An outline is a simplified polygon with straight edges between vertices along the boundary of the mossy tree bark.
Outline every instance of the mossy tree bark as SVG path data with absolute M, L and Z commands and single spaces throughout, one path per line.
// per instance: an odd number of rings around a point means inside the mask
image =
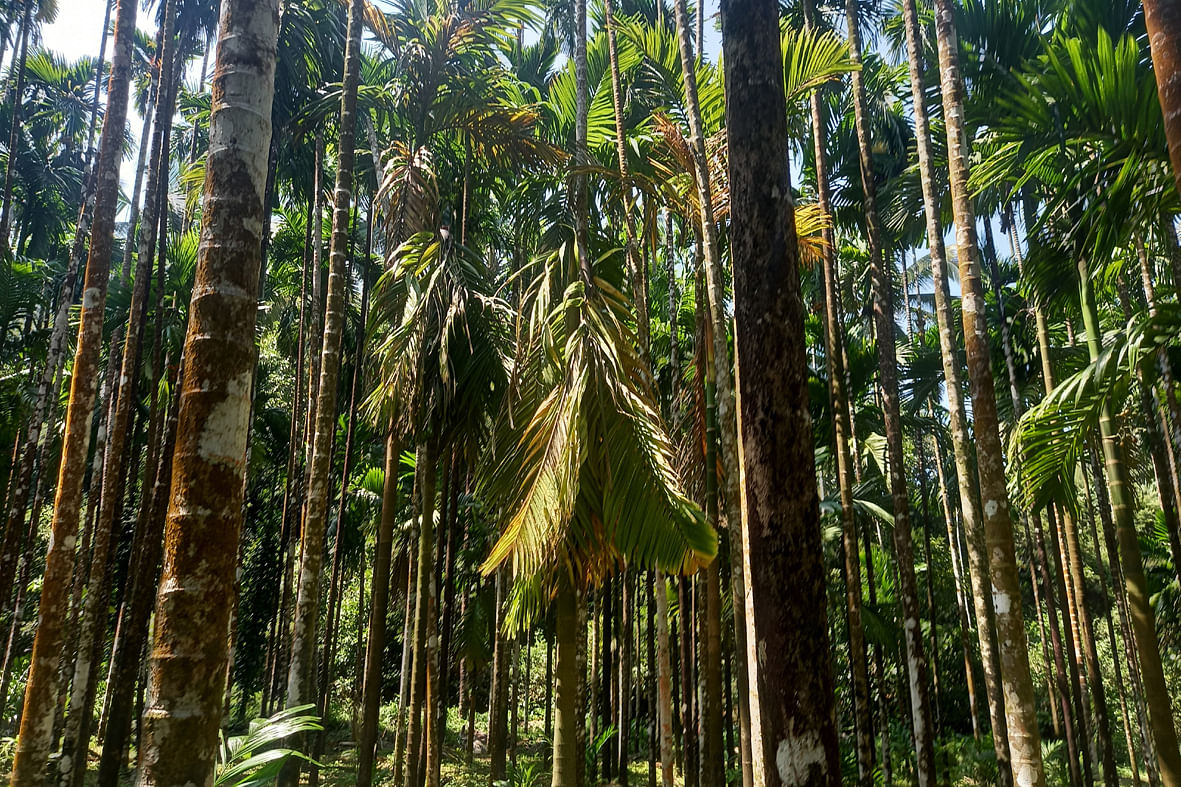
M 184 348 L 185 370 L 181 383 L 177 434 L 165 537 L 165 554 L 156 615 L 137 784 L 147 787 L 211 781 L 218 743 L 228 654 L 227 630 L 234 597 L 252 381 L 256 361 L 255 328 L 278 31 L 278 0 L 226 0 L 222 7 L 219 44 L 212 86 L 209 154 L 206 171 L 204 211 L 195 281 Z
M 131 75 L 131 55 L 137 6 L 135 0 L 120 0 L 116 17 L 111 76 L 96 172 L 95 208 L 64 435 L 50 541 L 43 578 L 39 621 L 34 641 L 11 779 L 13 785 L 41 784 L 53 741 L 53 723 L 58 695 L 59 665 L 65 634 L 82 494 L 99 376 L 98 369 L 118 197 L 119 170 Z

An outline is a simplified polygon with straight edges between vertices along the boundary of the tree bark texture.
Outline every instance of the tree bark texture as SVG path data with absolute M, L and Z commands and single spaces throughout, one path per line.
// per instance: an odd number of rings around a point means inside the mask
M 157 596 L 149 684 L 141 726 L 142 742 L 137 783 L 143 787 L 210 782 L 214 768 L 223 703 L 229 617 L 234 598 L 252 380 L 256 360 L 255 326 L 278 29 L 278 0 L 224 0 L 219 24 L 220 36 L 212 88 L 209 148 L 197 269 L 184 348 L 185 368 L 182 380 L 160 589 Z
M 840 778 L 833 679 L 830 660 L 817 494 L 808 401 L 802 306 L 787 154 L 787 130 L 777 5 L 773 0 L 725 0 L 721 7 L 726 84 L 737 351 L 742 518 L 745 540 L 744 566 L 753 608 L 754 649 L 759 658 L 751 667 L 758 698 L 758 725 L 766 787 L 782 785 L 838 785 Z M 764 362 L 771 356 L 784 359 L 779 365 Z

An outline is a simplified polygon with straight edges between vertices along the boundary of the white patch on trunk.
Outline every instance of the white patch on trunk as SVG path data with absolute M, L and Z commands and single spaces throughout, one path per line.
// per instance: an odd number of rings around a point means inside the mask
M 779 742 L 776 751 L 776 769 L 783 784 L 797 784 L 805 782 L 813 766 L 820 766 L 822 771 L 826 762 L 826 755 L 823 743 L 815 730 L 807 730 L 801 735 L 796 735 L 789 729 L 788 736 Z
M 1031 764 L 1027 763 L 1021 766 L 1016 776 L 1016 785 L 1019 787 L 1031 787 L 1035 784 L 1036 778 L 1035 770 Z
M 248 399 L 252 376 L 247 373 L 227 381 L 224 398 L 213 407 L 207 418 L 200 437 L 198 453 L 206 461 L 241 462 L 244 455 L 245 443 L 249 412 Z
M 1011 607 L 1011 600 L 1007 593 L 994 586 L 993 589 L 993 598 L 995 610 L 998 615 L 1006 615 L 1010 613 Z
M 82 307 L 87 310 L 97 308 L 100 300 L 100 294 L 98 288 L 94 287 L 89 287 L 84 290 L 82 297 Z
M 987 517 L 992 518 L 996 516 L 1000 506 L 996 500 L 988 500 L 985 504 L 985 513 Z

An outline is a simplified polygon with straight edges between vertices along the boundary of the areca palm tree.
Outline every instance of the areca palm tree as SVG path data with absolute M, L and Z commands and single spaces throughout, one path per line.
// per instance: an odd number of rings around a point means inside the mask
M 1025 183 L 1035 183 L 1048 194 L 1040 228 L 1052 254 L 1072 259 L 1079 272 L 1066 283 L 1075 285 L 1091 361 L 1099 360 L 1102 336 L 1094 287 L 1094 262 L 1127 242 L 1130 228 L 1155 223 L 1160 211 L 1174 199 L 1163 130 L 1156 122 L 1156 94 L 1142 90 L 1147 58 L 1130 36 L 1115 40 L 1102 28 L 1091 40 L 1063 36 L 1046 50 L 1038 69 L 1019 76 L 1022 87 L 1011 99 L 1012 113 L 1005 122 L 996 122 L 995 147 L 982 167 L 978 182 L 1008 178 Z M 1105 398 L 1094 413 L 1102 438 L 1108 488 L 1132 620 L 1136 624 L 1135 643 L 1145 683 L 1160 686 L 1150 697 L 1164 690 L 1154 618 L 1144 598 L 1147 591 L 1134 525 L 1127 460 L 1116 439 L 1120 424 Z M 1149 714 L 1162 780 L 1175 770 L 1177 746 L 1171 715 L 1149 701 Z M 1096 187 L 1104 188 L 1103 217 L 1091 197 Z M 1069 453 L 1060 467 L 1068 477 L 1074 465 Z M 1135 180 L 1122 177 L 1126 167 L 1136 167 L 1140 175 Z M 1041 285 L 1051 278 L 1030 274 Z M 1092 114 L 1096 106 L 1107 107 L 1103 115 Z
M 227 0 L 224 8 L 214 75 L 210 125 L 211 153 L 206 169 L 205 209 L 189 329 L 186 336 L 172 485 L 169 501 L 160 594 L 158 598 L 138 781 L 145 785 L 211 778 L 216 761 L 226 670 L 228 625 L 243 508 L 242 499 L 251 385 L 256 358 L 254 335 L 265 184 L 271 133 L 270 121 L 274 87 L 279 4 L 266 0 Z M 211 592 L 220 598 L 209 604 Z
M 544 259 L 528 296 L 529 332 L 512 379 L 520 381 L 503 422 L 489 488 L 503 499 L 508 518 L 504 532 L 484 563 L 485 573 L 509 562 L 518 578 L 509 614 L 519 620 L 556 599 L 558 615 L 571 612 L 570 598 L 596 584 L 620 565 L 657 566 L 673 574 L 691 570 L 713 558 L 717 541 L 701 512 L 686 498 L 671 465 L 671 446 L 657 415 L 634 338 L 622 321 L 630 305 L 615 284 L 596 275 L 587 285 L 570 244 Z M 560 628 L 557 670 L 559 690 L 555 761 L 555 784 L 569 784 L 582 759 L 570 759 L 573 701 L 563 702 L 562 681 L 578 681 L 569 660 L 574 655 L 576 628 Z
M 39 621 L 26 688 L 20 738 L 14 760 L 12 780 L 14 784 L 36 783 L 45 768 L 53 738 L 52 720 L 57 697 L 58 666 L 65 633 L 66 607 L 74 558 L 73 549 L 81 510 L 82 484 L 88 452 L 97 383 L 97 373 L 117 201 L 119 160 L 130 79 L 130 54 L 136 11 L 134 1 L 119 2 L 108 103 L 98 161 L 95 213 L 75 358 L 52 528 L 53 538 L 46 560 Z
M 316 700 L 315 677 L 316 632 L 320 605 L 320 582 L 323 564 L 334 434 L 337 420 L 336 406 L 346 287 L 345 262 L 348 251 L 354 173 L 357 95 L 360 66 L 362 0 L 353 0 L 348 7 L 348 26 L 340 103 L 336 182 L 334 195 L 328 281 L 314 423 L 312 449 L 308 477 L 307 503 L 302 530 L 298 588 L 293 625 L 291 658 L 288 666 L 287 703 L 290 708 Z M 292 761 L 287 778 L 298 780 L 298 761 Z

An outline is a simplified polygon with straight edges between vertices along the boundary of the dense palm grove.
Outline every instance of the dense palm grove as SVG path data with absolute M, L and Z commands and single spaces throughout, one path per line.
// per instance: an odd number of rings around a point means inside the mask
M 13 785 L 351 784 L 516 786 L 941 784 L 1181 786 L 1175 697 L 1181 697 L 1181 243 L 1181 6 L 1161 0 L 722 0 L 719 13 L 670 0 L 156 0 L 109 0 L 97 55 L 72 62 L 40 46 L 41 28 L 72 9 L 44 0 L 5 0 L 1 7 L 0 202 L 0 753 Z

